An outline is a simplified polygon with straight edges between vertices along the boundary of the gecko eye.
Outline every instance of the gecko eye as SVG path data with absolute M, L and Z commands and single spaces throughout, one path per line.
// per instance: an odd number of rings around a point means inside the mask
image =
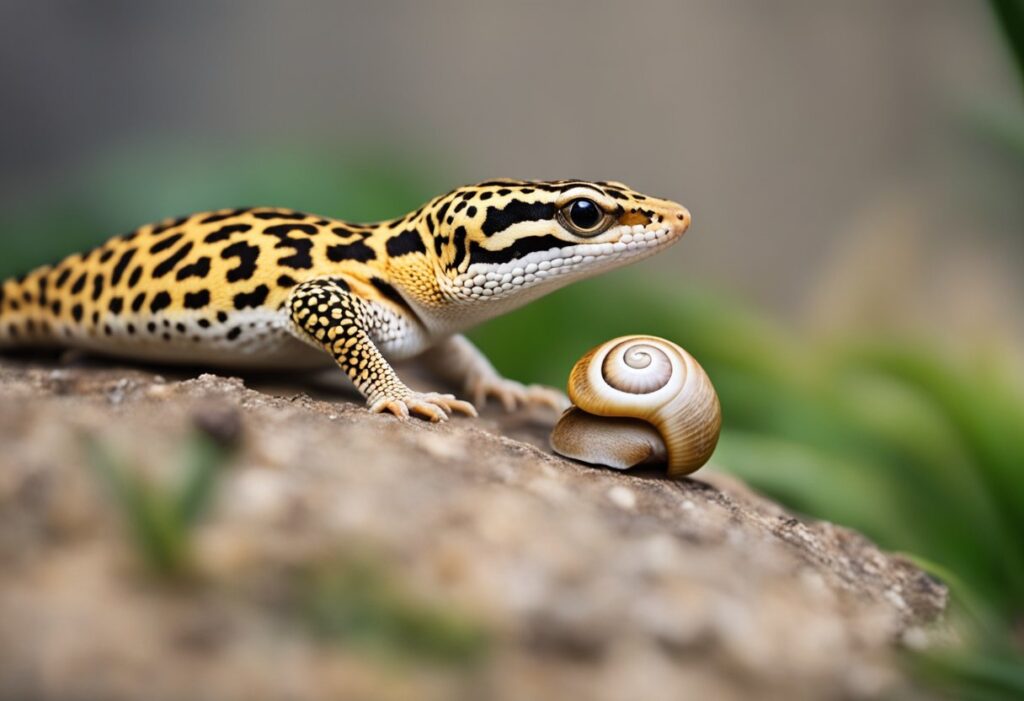
M 593 236 L 604 230 L 604 225 L 608 219 L 606 215 L 596 203 L 586 198 L 581 198 L 572 201 L 560 210 L 561 219 L 566 226 L 579 236 Z

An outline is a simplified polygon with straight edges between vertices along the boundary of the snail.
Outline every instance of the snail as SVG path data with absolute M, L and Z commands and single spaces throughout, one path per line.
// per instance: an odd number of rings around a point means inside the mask
M 551 436 L 551 446 L 561 455 L 589 463 L 624 469 L 647 463 L 666 463 L 670 478 L 693 473 L 708 461 L 717 444 L 721 425 L 721 413 L 718 398 L 708 376 L 692 356 L 676 344 L 654 336 L 632 335 L 610 340 L 591 350 L 578 361 L 570 374 L 568 392 L 573 404 L 559 419 Z

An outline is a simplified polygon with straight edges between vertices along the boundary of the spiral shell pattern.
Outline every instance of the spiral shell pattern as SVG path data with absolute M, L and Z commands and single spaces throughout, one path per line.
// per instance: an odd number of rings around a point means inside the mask
M 611 348 L 605 357 L 602 366 L 602 376 L 610 387 L 633 394 L 646 394 L 665 386 L 671 377 L 672 365 L 668 355 L 660 348 L 655 345 L 639 341 L 627 340 Z
M 655 427 L 667 449 L 669 474 L 673 476 L 685 475 L 699 468 L 709 459 L 717 443 L 721 425 L 720 407 L 716 393 L 707 375 L 694 358 L 675 343 L 654 336 L 626 336 L 611 340 L 593 349 L 577 362 L 570 375 L 568 389 L 570 398 L 577 408 L 593 416 L 638 419 Z

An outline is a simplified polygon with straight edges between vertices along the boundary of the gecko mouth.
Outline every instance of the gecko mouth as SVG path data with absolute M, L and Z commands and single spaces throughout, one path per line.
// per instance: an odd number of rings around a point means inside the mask
M 679 239 L 683 231 L 667 227 L 649 229 L 637 224 L 621 234 L 615 242 L 592 243 L 586 242 L 529 253 L 517 259 L 497 264 L 474 263 L 454 281 L 456 287 L 462 290 L 462 297 L 474 300 L 498 299 L 514 295 L 517 291 L 557 282 L 562 284 L 645 258 Z

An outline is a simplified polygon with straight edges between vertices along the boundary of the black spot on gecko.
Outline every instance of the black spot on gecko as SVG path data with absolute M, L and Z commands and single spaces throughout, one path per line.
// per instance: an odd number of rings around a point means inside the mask
M 58 276 L 55 281 L 55 289 L 61 289 L 65 285 L 71 273 L 70 268 L 64 268 Z
M 84 312 L 83 308 L 81 304 L 75 304 L 71 310 L 72 317 L 76 323 L 80 323 L 83 318 Z
M 226 336 L 227 340 L 232 341 L 236 340 L 240 336 L 242 332 L 242 327 L 236 326 L 229 330 Z
M 217 230 L 206 235 L 204 239 L 205 243 L 215 243 L 229 239 L 234 234 L 249 231 L 252 227 L 247 224 L 234 224 L 224 226 Z
M 439 222 L 444 221 L 447 212 L 450 206 L 451 202 L 447 201 L 440 208 L 437 213 L 437 221 Z
M 309 269 L 313 267 L 313 263 L 311 255 L 311 251 L 313 243 L 309 240 L 299 240 L 287 239 L 278 243 L 275 248 L 289 247 L 293 249 L 295 253 L 281 258 L 277 261 L 279 265 L 295 269 Z
M 337 236 L 343 238 L 359 237 L 364 238 L 367 236 L 366 232 L 358 232 L 344 226 L 336 226 L 331 228 L 331 232 Z M 389 224 L 389 228 L 393 228 L 393 225 Z
M 530 253 L 535 252 L 573 246 L 574 244 L 551 235 L 522 237 L 509 246 L 498 250 L 491 250 L 483 247 L 475 241 L 471 243 L 470 260 L 474 263 L 499 264 L 516 260 Z
M 263 212 L 257 212 L 253 213 L 253 217 L 264 220 L 273 220 L 277 219 L 286 220 L 303 220 L 309 217 L 310 215 L 299 212 L 271 211 L 265 211 Z
M 466 256 L 466 244 L 467 232 L 465 228 L 461 226 L 456 229 L 453 239 L 453 244 L 455 252 L 454 258 L 451 265 L 452 268 L 458 268 L 463 262 Z
M 87 279 L 89 273 L 83 272 L 75 281 L 72 286 L 70 291 L 72 295 L 76 295 L 80 294 L 84 289 Z
M 292 233 L 300 233 L 311 237 L 317 234 L 318 230 L 315 226 L 307 224 L 281 224 L 265 228 L 263 233 L 278 239 L 275 249 L 289 248 L 293 249 L 294 253 L 279 259 L 277 264 L 294 269 L 312 269 L 313 262 L 310 253 L 312 246 L 312 241 L 308 239 L 297 239 L 292 237 Z
M 130 275 L 127 285 L 130 288 L 134 288 L 139 282 L 141 278 L 143 272 L 142 265 L 135 267 Z
M 177 250 L 171 255 L 155 266 L 152 274 L 153 278 L 158 279 L 163 277 L 174 270 L 174 269 L 191 251 L 194 245 L 191 241 L 186 243 Z
M 183 306 L 187 309 L 201 309 L 207 306 L 210 301 L 210 291 L 205 289 L 192 293 L 186 293 L 184 297 Z
M 115 296 L 110 299 L 108 303 L 108 309 L 112 315 L 119 315 L 123 308 L 123 297 Z
M 227 271 L 226 278 L 228 282 L 236 282 L 251 279 L 255 273 L 260 252 L 259 247 L 243 241 L 239 241 L 224 248 L 221 253 L 221 257 L 226 260 L 233 258 L 238 258 L 238 265 Z
M 176 278 L 177 281 L 182 281 L 192 277 L 203 279 L 207 277 L 210 271 L 211 258 L 204 256 L 192 263 L 184 266 L 177 271 Z
M 131 304 L 131 308 L 133 312 L 139 312 L 143 306 L 147 295 L 145 292 L 138 294 L 133 300 Z
M 261 284 L 251 291 L 247 293 L 239 293 L 234 296 L 233 301 L 235 309 L 241 310 L 241 309 L 258 307 L 264 303 L 269 293 L 269 289 L 267 285 Z
M 169 307 L 171 303 L 171 295 L 166 291 L 162 291 L 155 294 L 150 303 L 150 311 L 153 313 L 157 313 Z
M 136 253 L 137 248 L 129 248 L 122 254 L 115 265 L 111 275 L 111 285 L 115 286 L 119 284 L 128 266 Z
M 170 248 L 183 238 L 183 233 L 178 233 L 161 240 L 155 244 L 150 249 L 150 253 L 154 255 Z
M 278 277 L 276 283 L 279 287 L 286 288 L 290 288 L 295 286 L 298 284 L 296 280 L 289 275 L 283 274 Z
M 485 236 L 491 236 L 521 222 L 553 219 L 555 215 L 555 206 L 550 203 L 534 203 L 517 200 L 512 200 L 502 208 L 489 207 L 481 229 Z
M 356 241 L 348 244 L 339 244 L 331 245 L 327 250 L 327 257 L 332 262 L 339 262 L 349 260 L 363 262 L 374 260 L 376 256 L 372 248 L 361 241 Z
M 387 240 L 386 245 L 386 250 L 389 256 L 396 257 L 416 253 L 426 253 L 426 248 L 420 235 L 416 230 L 409 229 Z
M 93 301 L 97 301 L 101 296 L 103 291 L 105 280 L 104 275 L 98 274 L 94 277 L 93 284 L 92 294 L 91 296 Z

